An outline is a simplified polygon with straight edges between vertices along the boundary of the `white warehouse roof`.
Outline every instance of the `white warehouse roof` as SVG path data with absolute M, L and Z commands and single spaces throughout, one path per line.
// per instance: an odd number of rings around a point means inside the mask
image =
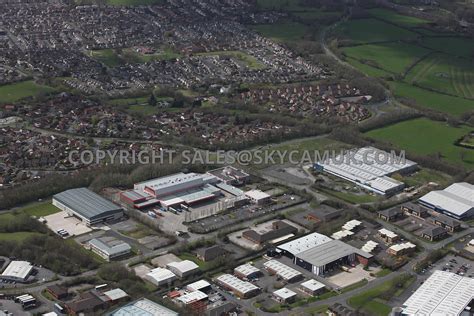
M 417 290 L 403 305 L 403 310 L 404 314 L 415 315 L 460 315 L 465 308 L 474 298 L 474 280 L 469 278 L 463 277 L 450 272 L 439 271 L 435 271 Z
M 275 271 L 277 275 L 281 277 L 285 280 L 290 280 L 303 274 L 300 272 L 276 260 L 271 260 L 264 263 L 264 267 L 271 270 Z
M 280 289 L 273 292 L 273 296 L 274 295 L 281 298 L 285 300 L 293 297 L 297 295 L 295 292 L 287 288 L 284 287 Z
M 176 275 L 172 272 L 170 270 L 161 268 L 156 268 L 152 270 L 146 275 L 153 279 L 158 283 L 169 280 L 172 280 L 176 278 Z
M 260 190 L 252 190 L 245 192 L 245 195 L 250 198 L 258 201 L 259 200 L 265 199 L 270 197 L 270 195 Z
M 325 286 L 324 284 L 313 279 L 311 279 L 302 283 L 301 282 L 301 287 L 302 287 L 311 291 L 312 292 L 325 288 Z
M 2 276 L 4 277 L 8 277 L 20 279 L 26 279 L 31 272 L 33 268 L 32 264 L 26 261 L 11 261 L 7 268 L 3 271 Z
M 332 239 L 324 235 L 317 233 L 312 233 L 310 234 L 278 246 L 278 249 L 284 250 L 293 255 L 297 255 L 297 254 L 327 242 L 331 241 Z
M 128 295 L 124 290 L 118 288 L 102 293 L 112 301 L 115 301 L 129 296 Z
M 208 295 L 203 292 L 202 292 L 198 290 L 191 292 L 181 296 L 177 298 L 177 300 L 187 305 L 192 303 L 195 302 L 203 300 L 208 298 Z
M 458 217 L 462 217 L 469 212 L 474 212 L 474 185 L 465 182 L 452 184 L 444 190 L 432 191 L 420 198 L 421 203 L 430 205 L 439 209 L 444 210 Z
M 190 291 L 198 291 L 200 290 L 208 287 L 212 285 L 211 284 L 205 280 L 200 280 L 193 283 L 187 285 L 186 288 Z
M 247 263 L 239 266 L 234 269 L 234 273 L 238 273 L 243 275 L 247 277 L 248 276 L 252 274 L 260 272 L 260 270 L 252 265 Z
M 169 268 L 173 268 L 182 273 L 187 273 L 185 272 L 193 271 L 199 268 L 199 267 L 197 264 L 190 260 L 182 260 L 184 261 L 174 262 L 168 263 L 167 266 Z
M 224 274 L 216 278 L 216 280 L 230 288 L 243 294 L 257 290 L 258 290 L 258 287 L 253 284 L 249 282 L 243 281 L 232 275 L 228 274 Z

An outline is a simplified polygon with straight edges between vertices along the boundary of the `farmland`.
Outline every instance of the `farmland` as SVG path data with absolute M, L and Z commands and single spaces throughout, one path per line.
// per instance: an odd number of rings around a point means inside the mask
M 23 82 L 1 86 L 0 87 L 0 103 L 10 103 L 15 102 L 28 97 L 33 97 L 53 92 L 55 91 L 54 88 L 38 84 L 33 81 L 25 81 Z
M 339 51 L 348 63 L 362 72 L 369 76 L 391 79 L 389 84 L 395 96 L 414 100 L 419 107 L 450 114 L 458 117 L 467 112 L 474 110 L 474 64 L 472 60 L 474 53 L 474 41 L 453 35 L 438 34 L 427 29 L 426 21 L 418 18 L 403 15 L 384 9 L 374 9 L 368 11 L 372 18 L 350 20 L 340 24 L 333 33 L 339 40 Z
M 462 164 L 467 168 L 474 169 L 474 152 L 455 145 L 456 141 L 471 132 L 472 128 L 466 126 L 458 127 L 452 127 L 442 122 L 437 122 L 424 118 L 410 120 L 367 132 L 366 135 L 375 139 L 387 142 L 399 148 L 409 152 L 421 155 L 438 156 L 442 159 L 453 163 Z
M 308 27 L 300 23 L 292 22 L 283 22 L 276 24 L 265 24 L 255 25 L 251 27 L 263 36 L 268 37 L 276 41 L 282 42 L 289 41 L 300 40 L 306 35 L 308 31 Z

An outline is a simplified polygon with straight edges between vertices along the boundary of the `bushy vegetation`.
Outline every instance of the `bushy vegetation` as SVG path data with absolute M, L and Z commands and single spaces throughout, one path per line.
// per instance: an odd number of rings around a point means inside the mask
M 99 269 L 97 275 L 102 279 L 109 282 L 113 282 L 118 288 L 124 289 L 127 293 L 133 297 L 139 297 L 148 294 L 148 289 L 145 283 L 134 272 L 129 270 L 121 264 L 117 263 L 109 263 L 111 264 L 102 265 Z

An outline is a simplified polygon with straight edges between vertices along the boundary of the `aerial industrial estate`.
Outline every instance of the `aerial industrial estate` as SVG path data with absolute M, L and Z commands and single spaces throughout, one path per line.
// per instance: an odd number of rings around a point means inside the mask
M 0 315 L 103 315 L 130 316 L 317 315 L 474 316 L 474 6 L 471 1 L 379 0 L 41 0 L 4 0 L 0 2 Z

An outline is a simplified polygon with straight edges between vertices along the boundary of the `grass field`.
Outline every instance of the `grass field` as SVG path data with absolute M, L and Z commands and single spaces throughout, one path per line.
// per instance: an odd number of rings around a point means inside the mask
M 412 64 L 418 59 L 429 52 L 429 50 L 414 45 L 403 43 L 391 43 L 387 44 L 383 44 L 355 46 L 344 48 L 343 50 L 346 55 L 360 61 L 367 61 L 368 65 L 373 65 L 393 73 L 402 73 Z
M 134 98 L 113 99 L 106 102 L 111 105 L 125 108 L 130 113 L 134 113 L 146 115 L 151 115 L 155 114 L 159 111 L 163 110 L 161 107 L 155 106 L 150 105 L 148 101 L 150 97 L 138 97 Z M 160 101 L 168 101 L 170 102 L 174 99 L 165 97 L 158 97 L 155 99 L 159 102 Z
M 51 87 L 37 84 L 32 81 L 25 81 L 17 83 L 0 86 L 0 104 L 5 103 L 12 103 L 28 97 L 32 97 L 53 92 L 56 90 Z
M 111 5 L 124 6 L 130 6 L 145 5 L 162 4 L 166 1 L 162 0 L 107 0 L 107 3 Z
M 12 233 L 0 233 L 0 242 L 5 241 L 12 241 L 21 242 L 26 239 L 33 236 L 38 236 L 42 235 L 40 233 L 30 232 L 16 232 Z
M 418 18 L 410 16 L 401 15 L 393 11 L 388 10 L 384 9 L 371 9 L 369 11 L 371 15 L 380 19 L 402 26 L 411 28 L 414 27 L 419 27 L 429 22 L 428 21 Z
M 458 59 L 442 54 L 434 54 L 425 59 L 414 67 L 407 76 L 407 80 L 411 83 L 416 83 L 423 87 L 425 87 L 458 96 L 468 98 L 474 98 L 474 63 L 471 62 L 465 59 Z
M 266 68 L 266 66 L 254 57 L 244 52 L 240 51 L 218 51 L 214 52 L 211 52 L 201 53 L 197 55 L 204 56 L 220 56 L 224 57 L 226 56 L 235 58 L 241 61 L 247 65 L 250 69 L 257 70 Z
M 252 25 L 251 28 L 258 32 L 263 36 L 268 37 L 276 41 L 284 42 L 287 41 L 293 41 L 302 39 L 305 34 L 309 31 L 308 27 L 300 23 L 292 22 L 281 22 L 283 23 L 272 24 L 268 24 Z
M 352 20 L 342 23 L 337 27 L 336 31 L 342 38 L 351 40 L 357 43 L 367 43 L 404 40 L 411 39 L 415 39 L 418 35 L 415 33 L 410 31 L 376 19 L 359 19 L 355 20 Z
M 366 194 L 354 194 L 346 192 L 342 192 L 326 189 L 321 189 L 322 192 L 352 204 L 359 204 L 375 202 L 379 200 L 379 198 L 378 197 Z
M 453 163 L 462 164 L 470 169 L 474 169 L 474 151 L 465 149 L 461 147 L 454 145 L 455 141 L 459 139 L 470 132 L 473 129 L 465 126 L 457 128 L 449 126 L 441 122 L 437 122 L 424 118 L 410 120 L 367 132 L 366 135 L 370 137 L 388 142 L 403 150 L 414 153 L 424 155 L 436 155 L 440 154 L 442 158 Z
M 26 207 L 22 208 L 20 211 L 24 212 L 31 216 L 42 217 L 42 216 L 46 216 L 60 212 L 61 210 L 59 209 L 55 206 L 51 204 L 51 200 L 46 202 L 36 203 Z
M 116 67 L 122 64 L 123 62 L 113 49 L 101 49 L 103 50 L 98 50 L 90 51 L 90 55 L 95 59 L 100 62 L 109 67 Z
M 275 10 L 275 9 L 279 10 L 281 9 L 287 11 L 303 10 L 307 8 L 302 6 L 301 6 L 299 0 L 257 0 L 257 4 L 259 8 L 267 10 Z
M 474 57 L 474 41 L 468 38 L 454 37 L 425 37 L 422 41 L 420 45 L 425 46 L 429 48 L 437 51 L 446 53 L 453 56 L 457 56 L 470 58 Z
M 435 110 L 457 116 L 474 109 L 474 100 L 469 100 L 462 98 L 438 93 L 424 89 L 401 82 L 391 82 L 390 85 L 395 95 L 394 96 L 407 98 L 415 100 L 418 105 Z
M 369 65 L 356 59 L 349 57 L 348 57 L 346 61 L 354 67 L 356 68 L 368 76 L 375 77 L 385 77 L 392 74 L 386 71 Z
M 386 304 L 387 303 L 379 298 L 383 293 L 389 291 L 397 286 L 400 281 L 402 280 L 402 276 L 398 276 L 383 283 L 366 291 L 359 293 L 348 299 L 348 304 L 352 307 L 356 309 L 361 309 L 365 311 L 370 315 L 376 315 L 385 316 L 389 314 L 392 308 Z M 403 288 L 409 285 L 409 283 L 411 278 L 403 279 L 405 281 L 402 285 Z

